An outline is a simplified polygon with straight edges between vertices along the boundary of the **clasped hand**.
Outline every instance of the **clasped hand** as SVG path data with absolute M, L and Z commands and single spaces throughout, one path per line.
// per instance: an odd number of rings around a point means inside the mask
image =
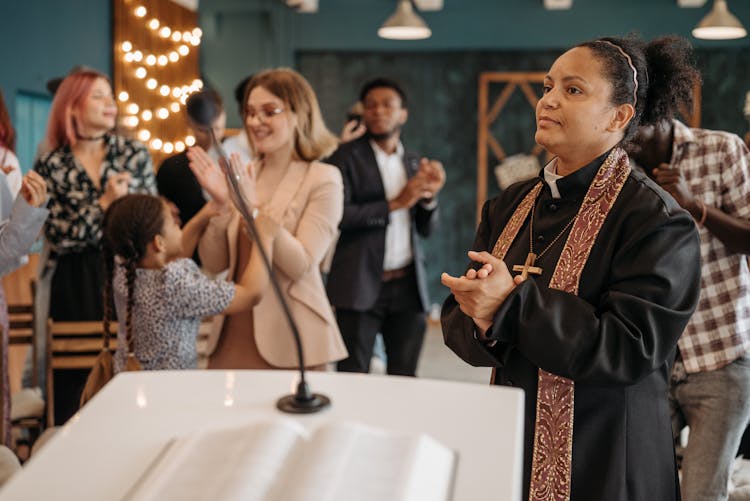
M 462 312 L 471 317 L 476 325 L 480 328 L 482 335 L 492 323 L 495 313 L 515 287 L 523 281 L 520 276 L 512 277 L 504 261 L 497 258 L 485 251 L 481 252 L 469 251 L 468 258 L 483 265 L 478 270 L 470 269 L 461 277 L 454 277 L 445 272 L 441 276 L 441 283 L 450 289 Z

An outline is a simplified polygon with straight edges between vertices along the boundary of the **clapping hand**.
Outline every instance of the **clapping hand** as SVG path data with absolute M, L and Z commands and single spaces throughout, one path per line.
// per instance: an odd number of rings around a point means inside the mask
M 106 210 L 112 202 L 129 193 L 129 186 L 131 179 L 131 174 L 128 172 L 120 172 L 109 176 L 104 189 L 104 194 L 100 197 L 99 202 L 101 207 Z
M 681 207 L 693 213 L 695 208 L 698 204 L 685 179 L 681 171 L 676 168 L 670 168 L 668 164 L 663 163 L 652 171 L 653 179 L 664 189 L 671 194 Z
M 419 171 L 418 175 L 422 176 L 424 183 L 423 188 L 425 192 L 430 194 L 422 198 L 433 198 L 441 190 L 445 183 L 446 175 L 441 162 L 425 158 L 422 158 L 420 162 Z
M 229 193 L 224 174 L 214 160 L 200 146 L 190 147 L 187 153 L 190 168 L 199 183 L 217 204 L 222 205 L 226 204 L 229 199 Z
M 47 187 L 46 183 L 42 177 L 34 171 L 29 171 L 23 178 L 20 192 L 21 194 L 28 204 L 34 207 L 40 207 L 47 199 Z

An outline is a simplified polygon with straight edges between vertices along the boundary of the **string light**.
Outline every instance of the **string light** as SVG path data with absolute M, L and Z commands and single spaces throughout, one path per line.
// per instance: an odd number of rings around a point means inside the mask
M 129 128 L 137 129 L 140 123 L 149 123 L 155 118 L 166 120 L 172 114 L 179 114 L 189 95 L 203 88 L 203 81 L 196 79 L 186 85 L 169 85 L 158 81 L 156 77 L 163 78 L 163 73 L 153 74 L 155 66 L 166 67 L 176 63 L 190 54 L 191 48 L 200 45 L 203 32 L 198 26 L 190 30 L 178 30 L 161 21 L 157 16 L 151 15 L 146 7 L 137 3 L 130 11 L 146 27 L 153 32 L 153 36 L 175 44 L 172 48 L 167 48 L 162 52 L 152 52 L 146 47 L 135 47 L 131 41 L 125 40 L 120 45 L 121 59 L 124 63 L 134 65 L 132 74 L 138 79 L 143 81 L 144 87 L 155 94 L 159 104 L 150 109 L 130 101 L 130 95 L 124 90 L 118 93 L 118 100 L 124 104 L 127 115 L 122 118 L 123 125 Z M 154 136 L 148 126 L 142 125 L 136 134 L 137 138 L 150 146 L 150 148 L 168 154 L 180 152 L 195 144 L 195 138 L 189 134 L 182 140 L 176 141 Z

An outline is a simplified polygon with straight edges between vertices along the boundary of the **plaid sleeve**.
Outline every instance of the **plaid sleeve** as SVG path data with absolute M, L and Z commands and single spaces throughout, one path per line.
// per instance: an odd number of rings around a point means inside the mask
M 738 136 L 731 135 L 725 145 L 725 159 L 721 168 L 721 209 L 725 213 L 741 219 L 750 220 L 750 150 Z

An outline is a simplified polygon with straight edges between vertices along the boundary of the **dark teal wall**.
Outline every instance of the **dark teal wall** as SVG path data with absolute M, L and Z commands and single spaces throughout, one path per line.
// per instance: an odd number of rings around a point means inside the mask
M 0 84 L 14 118 L 14 96 L 20 91 L 47 94 L 45 84 L 51 78 L 64 75 L 75 65 L 84 64 L 111 75 L 112 62 L 111 35 L 112 29 L 111 0 L 0 0 Z
M 443 11 L 422 13 L 434 33 L 428 40 L 405 42 L 383 40 L 377 37 L 377 28 L 393 11 L 396 0 L 319 0 L 320 10 L 315 14 L 296 13 L 284 6 L 281 0 L 201 0 L 199 16 L 204 33 L 201 55 L 201 67 L 207 81 L 227 99 L 232 100 L 232 90 L 237 82 L 246 75 L 270 66 L 294 66 L 296 54 L 302 51 L 392 51 L 398 53 L 406 51 L 435 51 L 560 49 L 589 38 L 637 32 L 649 38 L 668 33 L 676 33 L 690 38 L 698 48 L 750 48 L 750 40 L 715 42 L 691 39 L 690 31 L 709 10 L 712 0 L 700 9 L 679 8 L 676 0 L 573 0 L 573 9 L 562 11 L 544 10 L 542 0 L 444 0 Z M 750 0 L 730 0 L 729 8 L 750 28 Z M 241 123 L 233 105 L 228 107 L 229 126 L 236 127 Z
M 425 244 L 429 287 L 433 301 L 441 301 L 447 293 L 438 280 L 441 272 L 461 273 L 467 262 L 466 251 L 470 248 L 474 236 L 477 171 L 477 110 L 479 73 L 486 71 L 545 71 L 561 50 L 529 50 L 392 52 L 304 51 L 298 53 L 298 69 L 307 77 L 318 94 L 326 121 L 333 130 L 338 131 L 346 115 L 346 110 L 357 98 L 359 87 L 370 78 L 381 75 L 396 79 L 405 87 L 409 98 L 409 119 L 403 131 L 403 139 L 406 149 L 443 161 L 447 174 L 447 183 L 441 195 L 441 227 Z M 696 50 L 696 62 L 704 74 L 702 127 L 731 131 L 742 136 L 748 131 L 748 123 L 742 112 L 746 93 L 750 88 L 750 49 L 706 49 Z M 535 128 L 533 111 L 520 93 L 516 92 L 507 104 L 492 131 L 509 155 L 531 151 Z M 488 196 L 499 193 L 492 170 L 496 162 L 490 159 Z M 491 88 L 491 103 L 498 96 L 500 87 Z

